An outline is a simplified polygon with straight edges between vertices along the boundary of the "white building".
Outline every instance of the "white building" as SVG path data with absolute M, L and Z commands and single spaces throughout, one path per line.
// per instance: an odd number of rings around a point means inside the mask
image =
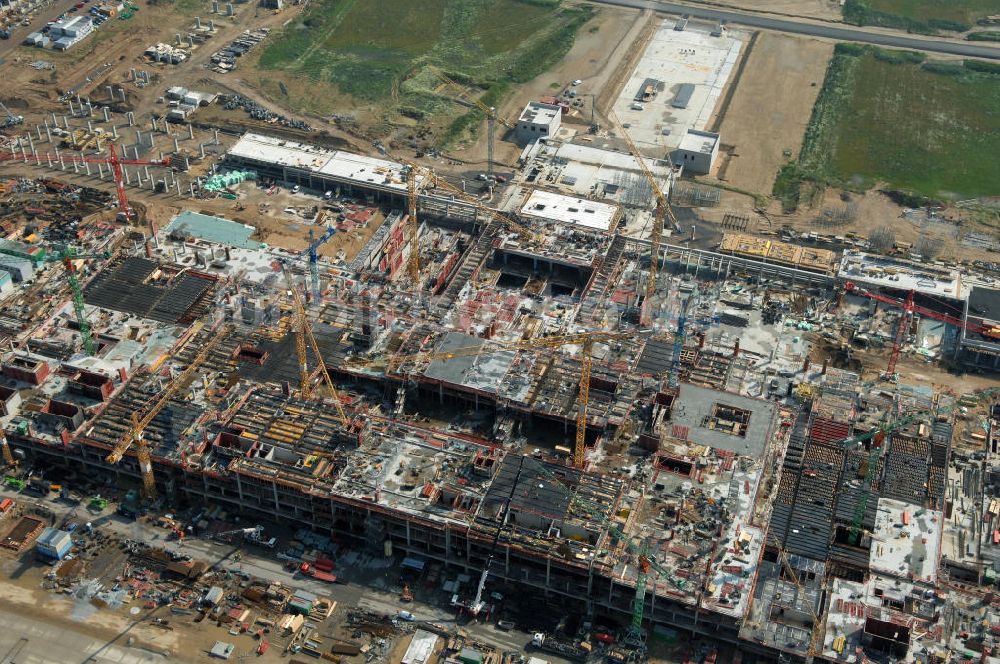
M 720 135 L 716 133 L 692 129 L 688 129 L 677 148 L 673 151 L 672 159 L 674 163 L 683 167 L 684 171 L 696 174 L 706 174 L 710 173 L 719 150 Z
M 540 138 L 546 138 L 555 134 L 561 125 L 562 110 L 560 106 L 531 101 L 524 108 L 517 123 L 515 131 L 515 138 L 519 144 L 526 145 Z

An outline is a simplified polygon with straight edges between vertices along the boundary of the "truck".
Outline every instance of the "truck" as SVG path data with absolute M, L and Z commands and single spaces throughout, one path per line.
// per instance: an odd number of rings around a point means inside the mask
M 318 569 L 309 563 L 304 561 L 300 566 L 299 570 L 301 574 L 327 583 L 336 583 L 337 577 L 329 572 Z
M 336 566 L 332 560 L 323 558 L 317 558 L 312 564 L 316 569 L 321 571 L 328 572 L 332 572 Z
M 550 636 L 540 632 L 534 633 L 530 644 L 532 648 L 542 651 L 553 653 L 574 661 L 583 661 L 587 659 L 589 655 L 589 649 L 569 641 Z

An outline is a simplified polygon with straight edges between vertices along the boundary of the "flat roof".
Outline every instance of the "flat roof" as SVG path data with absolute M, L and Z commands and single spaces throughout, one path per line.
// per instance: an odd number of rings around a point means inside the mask
M 560 106 L 533 101 L 529 101 L 522 111 L 519 120 L 521 122 L 527 122 L 537 124 L 549 124 L 562 114 L 562 109 Z
M 842 278 L 872 286 L 876 286 L 903 291 L 913 290 L 919 293 L 961 300 L 968 299 L 968 289 L 963 286 L 961 274 L 955 269 L 921 264 L 903 259 L 871 254 L 865 252 L 846 250 L 842 258 L 838 275 Z
M 494 352 L 485 351 L 475 356 L 461 356 L 445 359 L 435 359 L 425 369 L 424 376 L 453 384 L 459 385 L 489 393 L 497 393 L 501 382 L 514 361 L 516 350 L 498 350 Z M 449 332 L 434 351 L 445 352 L 468 347 L 478 347 L 485 344 L 485 340 L 459 332 Z
M 678 149 L 688 152 L 697 153 L 710 154 L 714 151 L 719 139 L 719 134 L 710 132 L 688 129 L 680 142 Z
M 685 437 L 690 443 L 730 451 L 745 456 L 757 457 L 769 443 L 771 427 L 777 408 L 776 403 L 683 383 L 672 408 L 671 421 L 676 431 L 679 427 L 686 431 Z M 746 411 L 748 415 L 745 432 L 740 436 L 725 429 L 725 422 L 718 418 L 717 405 Z
M 406 191 L 406 182 L 404 174 L 406 166 L 397 162 L 338 150 L 333 150 L 313 145 L 271 136 L 247 132 L 227 151 L 230 156 L 286 167 L 297 168 L 322 175 L 360 183 L 369 183 Z M 417 175 L 417 184 L 420 189 L 425 176 Z
M 534 190 L 520 209 L 520 213 L 526 216 L 605 231 L 609 230 L 618 211 L 618 206 L 541 190 Z
M 936 582 L 940 554 L 943 522 L 943 512 L 888 498 L 880 498 L 873 531 L 869 565 L 871 570 L 924 583 Z

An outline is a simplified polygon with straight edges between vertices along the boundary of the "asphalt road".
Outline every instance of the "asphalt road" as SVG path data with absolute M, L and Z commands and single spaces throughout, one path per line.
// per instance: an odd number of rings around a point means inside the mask
M 735 11 L 652 0 L 591 0 L 599 4 L 655 10 L 680 15 L 686 14 L 694 18 L 716 21 L 722 20 L 750 27 L 838 40 L 969 57 L 1000 60 L 1000 48 L 972 42 L 961 42 L 929 37 L 917 37 L 900 33 L 896 34 L 880 32 L 859 27 L 826 25 L 804 20 L 797 20 Z

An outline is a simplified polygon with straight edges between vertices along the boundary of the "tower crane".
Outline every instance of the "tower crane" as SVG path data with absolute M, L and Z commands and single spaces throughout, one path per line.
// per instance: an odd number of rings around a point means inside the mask
M 309 244 L 303 254 L 308 256 L 310 275 L 310 284 L 312 296 L 314 302 L 319 302 L 321 298 L 321 291 L 319 275 L 318 258 L 318 249 L 321 246 L 334 235 L 336 231 L 335 227 L 331 226 L 317 239 L 314 239 L 314 234 L 312 229 L 309 230 L 308 238 Z
M 694 288 L 682 305 L 680 310 L 672 352 L 670 371 L 668 382 L 670 389 L 675 390 L 679 390 L 679 382 L 681 359 L 681 355 L 683 348 L 686 323 L 688 314 L 692 301 L 697 299 L 699 291 L 696 282 Z
M 891 379 L 895 373 L 895 368 L 899 357 L 906 332 L 910 325 L 914 314 L 925 316 L 992 339 L 1000 339 L 1000 327 L 982 324 L 974 321 L 967 321 L 955 316 L 944 314 L 929 308 L 914 303 L 915 291 L 910 289 L 905 300 L 898 300 L 859 286 L 849 280 L 845 285 L 845 292 L 865 297 L 902 309 L 902 312 L 884 378 Z
M 642 627 L 644 615 L 646 587 L 650 571 L 655 571 L 681 591 L 686 587 L 686 581 L 675 577 L 672 572 L 664 567 L 651 554 L 647 537 L 639 545 L 605 516 L 606 509 L 582 498 L 568 487 L 561 478 L 551 471 L 541 462 L 527 457 L 539 473 L 548 478 L 556 489 L 578 504 L 595 519 L 608 529 L 609 534 L 616 542 L 621 544 L 627 552 L 637 559 L 636 591 L 631 605 L 632 613 L 631 621 L 623 642 L 632 647 L 640 649 L 645 649 L 645 639 Z
M 0 448 L 2 448 L 3 461 L 7 467 L 12 468 L 17 465 L 17 461 L 13 454 L 6 436 L 1 430 L 0 433 Z
M 0 154 L 0 161 L 25 160 L 33 159 L 37 165 L 45 161 L 57 161 L 63 163 L 86 163 L 109 164 L 115 181 L 119 212 L 119 220 L 127 222 L 132 218 L 133 214 L 126 195 L 124 176 L 122 165 L 132 165 L 170 167 L 169 157 L 155 160 L 129 159 L 121 159 L 113 142 L 108 142 L 108 156 L 104 157 L 77 155 L 71 154 L 34 153 L 30 155 L 13 152 Z
M 219 328 L 210 340 L 204 345 L 184 371 L 178 376 L 156 397 L 156 401 L 150 405 L 141 418 L 137 412 L 131 412 L 131 426 L 115 446 L 105 460 L 110 464 L 117 464 L 127 451 L 134 448 L 142 476 L 144 494 L 148 500 L 156 500 L 156 485 L 152 469 L 150 448 L 144 437 L 145 429 L 177 393 L 187 388 L 195 378 L 195 374 L 217 344 L 231 333 L 233 326 L 229 325 Z
M 107 258 L 111 254 L 105 253 L 78 254 L 70 247 L 45 257 L 47 261 L 59 261 L 63 264 L 71 291 L 71 296 L 75 314 L 81 337 L 84 351 L 87 355 L 94 355 L 96 350 L 95 344 L 91 332 L 91 327 L 86 317 L 85 304 L 74 261 L 92 258 Z
M 342 405 L 341 398 L 333 383 L 326 366 L 312 328 L 309 322 L 298 290 L 286 268 L 282 265 L 282 271 L 292 298 L 296 316 L 295 333 L 296 352 L 300 370 L 300 388 L 304 399 L 309 398 L 311 391 L 311 378 L 308 368 L 306 349 L 306 339 L 312 348 L 316 358 L 316 362 L 336 409 L 339 420 L 346 426 L 349 422 Z
M 632 139 L 616 115 L 612 111 L 611 118 L 616 124 L 621 135 L 650 185 L 656 199 L 656 204 L 650 241 L 650 268 L 645 290 L 645 296 L 642 317 L 644 325 L 649 325 L 655 293 L 659 266 L 659 251 L 664 219 L 669 219 L 674 229 L 679 230 L 679 224 L 667 199 L 660 187 L 655 176 L 646 164 L 645 159 Z
M 492 180 L 495 176 L 494 168 L 495 160 L 495 145 L 496 125 L 497 121 L 509 129 L 513 129 L 515 125 L 508 120 L 499 115 L 495 107 L 488 106 L 479 99 L 471 99 L 471 103 L 484 113 L 487 119 L 488 141 L 488 164 L 487 177 Z M 458 84 L 440 72 L 436 72 L 437 76 L 445 83 L 460 92 L 464 100 L 464 89 Z
M 582 468 L 585 463 L 587 416 L 589 401 L 590 380 L 592 371 L 592 352 L 594 343 L 629 338 L 632 333 L 597 331 L 566 335 L 542 337 L 518 341 L 490 341 L 497 346 L 495 350 L 535 350 L 545 348 L 555 348 L 567 345 L 578 344 L 582 346 L 581 367 L 577 405 L 576 429 L 573 459 L 574 466 Z M 490 346 L 482 345 L 455 348 L 447 351 L 419 353 L 407 356 L 395 356 L 390 360 L 395 367 L 402 363 L 473 356 L 491 352 Z M 376 363 L 373 361 L 354 366 Z
M 457 198 L 472 205 L 492 219 L 496 220 L 509 230 L 515 232 L 523 239 L 533 241 L 538 239 L 533 231 L 503 214 L 486 206 L 475 197 L 459 189 L 443 178 L 439 177 L 430 169 L 403 158 L 394 157 L 399 161 L 414 169 L 419 169 L 436 185 L 446 190 Z

